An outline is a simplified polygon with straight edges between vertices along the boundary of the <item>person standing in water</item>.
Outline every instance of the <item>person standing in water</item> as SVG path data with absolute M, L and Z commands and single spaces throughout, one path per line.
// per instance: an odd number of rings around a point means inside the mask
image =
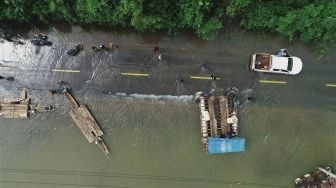
M 212 74 L 210 75 L 213 81 L 216 81 L 217 78 L 215 74 Z
M 255 100 L 253 96 L 249 96 L 248 98 L 247 96 L 247 101 L 251 102 L 255 102 L 253 101 Z
M 177 83 L 179 83 L 179 84 L 184 82 L 184 81 L 182 77 L 178 77 L 177 79 Z
M 277 56 L 284 57 L 290 57 L 290 55 L 287 49 L 285 48 L 282 49 L 281 48 L 279 52 L 277 52 Z
M 161 61 L 162 59 L 162 55 L 158 46 L 155 46 L 154 49 L 154 53 L 157 54 L 159 60 Z

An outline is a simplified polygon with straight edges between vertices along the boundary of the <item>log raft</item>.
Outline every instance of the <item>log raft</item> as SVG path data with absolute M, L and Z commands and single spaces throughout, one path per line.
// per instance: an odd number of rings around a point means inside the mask
M 98 145 L 105 154 L 109 154 L 109 151 L 102 139 L 103 132 L 85 104 L 78 104 L 74 97 L 68 92 L 63 92 L 66 97 L 71 107 L 70 115 L 89 143 L 93 142 Z

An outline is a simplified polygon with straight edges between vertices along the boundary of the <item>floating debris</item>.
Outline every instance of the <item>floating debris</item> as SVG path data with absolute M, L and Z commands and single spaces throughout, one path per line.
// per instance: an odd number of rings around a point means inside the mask
M 295 187 L 300 188 L 336 188 L 336 175 L 333 173 L 331 168 L 329 167 L 324 168 L 318 167 L 314 172 L 310 174 L 306 174 L 302 177 L 298 178 L 295 179 Z

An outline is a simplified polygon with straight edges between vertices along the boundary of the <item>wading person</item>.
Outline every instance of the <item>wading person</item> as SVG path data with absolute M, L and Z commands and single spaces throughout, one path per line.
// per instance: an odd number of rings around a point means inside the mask
M 155 46 L 154 49 L 154 53 L 157 54 L 159 60 L 161 61 L 162 59 L 162 55 L 158 46 Z
M 185 81 L 181 78 L 183 77 L 178 77 L 177 80 L 178 85 L 179 84 L 184 82 Z
M 212 74 L 210 75 L 213 81 L 216 81 L 217 78 L 216 75 Z
M 101 50 L 104 50 L 106 48 L 104 44 L 102 44 L 99 46 Z
M 93 48 L 91 48 L 93 52 L 98 52 L 98 48 L 94 46 L 91 47 Z
M 56 94 L 58 92 L 55 90 L 49 90 L 49 94 L 52 95 Z
M 251 102 L 255 102 L 253 101 L 255 100 L 253 96 L 249 96 L 248 98 L 247 96 L 247 101 Z
M 279 52 L 277 52 L 277 56 L 284 57 L 290 57 L 290 55 L 287 49 L 283 48 L 282 50 L 281 48 Z
M 112 42 L 110 43 L 109 44 L 109 48 L 112 49 L 119 48 L 119 46 L 112 43 Z

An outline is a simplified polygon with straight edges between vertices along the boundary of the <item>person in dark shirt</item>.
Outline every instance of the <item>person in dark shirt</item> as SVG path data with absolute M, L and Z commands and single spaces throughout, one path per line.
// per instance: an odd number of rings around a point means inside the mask
M 217 78 L 215 74 L 212 74 L 210 75 L 213 81 L 216 81 Z

